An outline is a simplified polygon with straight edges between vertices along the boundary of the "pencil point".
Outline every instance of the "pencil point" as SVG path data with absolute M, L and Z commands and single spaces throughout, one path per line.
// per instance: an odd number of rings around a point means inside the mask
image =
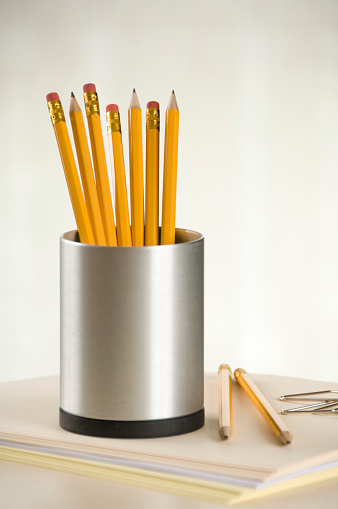
M 135 88 L 134 87 L 132 94 L 132 95 L 130 103 L 129 108 L 137 108 L 141 109 L 141 107 L 138 98 Z
M 175 94 L 173 89 L 170 97 L 167 109 L 176 109 L 178 112 L 179 110 Z
M 74 111 L 81 111 L 81 109 L 77 101 L 73 92 L 71 92 L 70 107 L 69 111 L 70 113 Z

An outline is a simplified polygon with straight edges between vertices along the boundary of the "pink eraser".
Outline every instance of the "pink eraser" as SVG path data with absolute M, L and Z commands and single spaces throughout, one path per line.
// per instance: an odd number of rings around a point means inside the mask
M 47 94 L 46 97 L 47 102 L 58 100 L 60 100 L 59 97 L 58 93 L 54 92 Z
M 156 101 L 151 101 L 147 103 L 147 108 L 155 108 L 159 109 L 159 103 Z
M 88 83 L 83 86 L 83 91 L 84 93 L 89 92 L 96 92 L 96 86 L 92 83 Z
M 106 111 L 106 112 L 113 111 L 114 111 L 118 112 L 119 110 L 118 106 L 115 104 L 109 104 L 108 106 L 107 104 Z

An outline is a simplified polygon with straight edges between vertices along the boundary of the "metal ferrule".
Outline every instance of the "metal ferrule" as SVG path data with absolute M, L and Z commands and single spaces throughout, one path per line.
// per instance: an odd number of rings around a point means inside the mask
M 60 100 L 55 100 L 47 102 L 51 120 L 53 125 L 54 125 L 58 122 L 63 121 L 65 121 L 64 111 L 63 110 L 62 105 Z
M 97 114 L 100 115 L 98 96 L 96 92 L 85 92 L 84 95 L 84 100 L 86 112 L 87 117 L 93 114 Z
M 118 111 L 109 111 L 106 113 L 107 123 L 107 133 L 110 134 L 114 132 L 120 132 L 121 134 L 121 128 L 120 115 Z
M 146 129 L 155 129 L 160 130 L 160 110 L 157 108 L 148 108 L 146 114 Z

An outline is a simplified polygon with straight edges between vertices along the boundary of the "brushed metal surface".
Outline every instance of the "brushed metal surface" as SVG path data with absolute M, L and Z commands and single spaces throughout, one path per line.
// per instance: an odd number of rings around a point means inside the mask
M 116 420 L 143 420 L 173 418 L 197 412 L 203 408 L 203 383 L 204 379 L 203 346 L 204 240 L 202 235 L 188 230 L 176 230 L 176 245 L 136 247 L 112 247 L 94 246 L 78 243 L 76 231 L 66 233 L 60 238 L 61 287 L 61 408 L 67 412 L 89 418 Z

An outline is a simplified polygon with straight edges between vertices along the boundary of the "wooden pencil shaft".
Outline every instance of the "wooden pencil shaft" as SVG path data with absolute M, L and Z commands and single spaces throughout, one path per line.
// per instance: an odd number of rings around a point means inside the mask
M 112 168 L 114 168 L 115 190 L 115 206 L 116 212 L 117 232 L 118 246 L 132 246 L 131 230 L 130 225 L 127 190 L 124 160 L 122 138 L 121 132 L 114 131 L 108 135 L 110 145 L 112 149 L 111 152 L 113 155 Z
M 72 149 L 66 124 L 63 120 L 54 124 L 54 130 L 57 141 L 65 175 L 77 226 L 81 242 L 91 244 L 95 244 L 95 242 L 90 223 L 89 217 L 84 199 L 73 153 Z
M 97 191 L 93 171 L 89 148 L 86 135 L 83 116 L 81 110 L 71 111 L 70 116 L 77 156 L 82 180 L 82 184 L 90 220 L 96 245 L 106 245 L 106 241 Z
M 290 438 L 291 442 L 292 437 L 287 427 L 268 401 L 244 370 L 236 370 L 234 373 L 237 381 L 253 402 L 270 426 L 278 438 L 284 443 L 284 436 L 287 434 Z
M 143 177 L 143 160 L 142 137 L 142 126 L 141 109 L 134 107 L 128 109 L 129 131 L 129 151 L 130 173 L 130 199 L 132 240 L 133 246 L 144 246 L 144 200 Z
M 114 161 L 113 146 L 112 139 L 111 135 L 108 134 L 108 142 L 110 161 L 111 166 L 112 186 L 112 199 L 113 207 L 115 207 L 116 227 L 117 225 L 117 220 L 116 199 L 116 181 L 115 174 Z
M 162 211 L 161 244 L 175 244 L 175 228 L 176 206 L 177 171 L 178 143 L 179 111 L 175 109 L 168 109 L 166 113 L 165 143 L 164 152 L 163 186 Z
M 146 187 L 145 238 L 145 245 L 158 245 L 159 225 L 159 136 L 160 134 L 158 129 L 146 129 Z
M 117 243 L 118 247 L 120 245 L 119 240 L 119 234 L 120 222 L 117 204 L 116 191 L 116 183 L 115 172 L 114 163 L 113 146 L 112 139 L 111 135 L 108 135 L 108 142 L 110 158 L 111 169 L 112 179 L 112 197 L 113 205 L 115 213 L 116 231 Z
M 96 181 L 98 195 L 102 217 L 107 245 L 117 246 L 115 222 L 114 219 L 111 196 L 104 147 L 100 116 L 95 113 L 87 116 L 92 152 Z

